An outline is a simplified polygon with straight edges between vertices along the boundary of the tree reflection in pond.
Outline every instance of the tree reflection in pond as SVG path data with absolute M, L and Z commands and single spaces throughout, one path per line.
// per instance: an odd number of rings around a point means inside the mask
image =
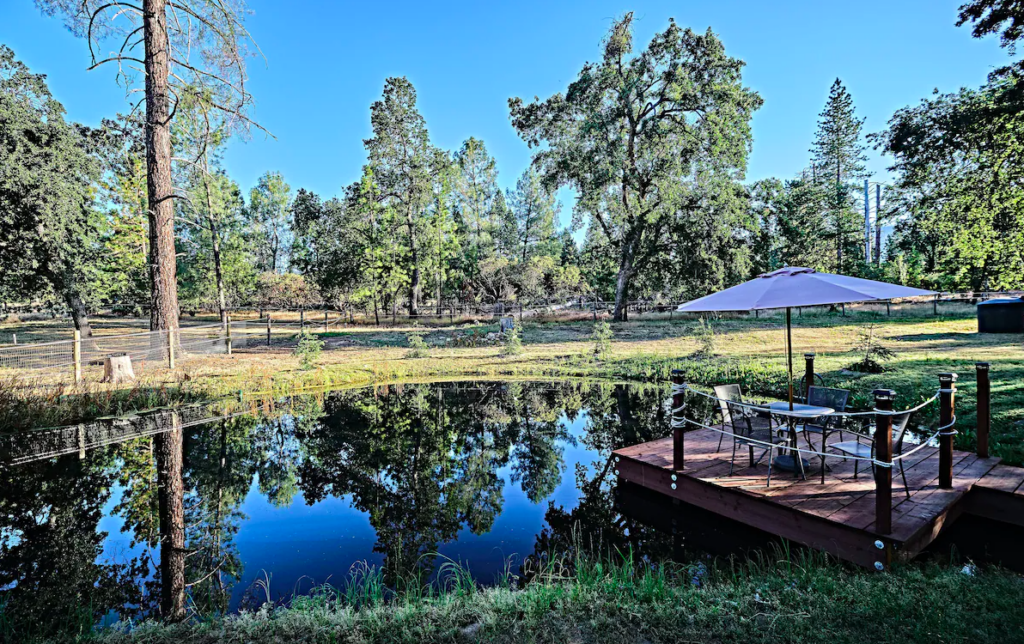
M 610 450 L 669 433 L 667 394 L 665 388 L 569 382 L 554 383 L 493 382 L 394 385 L 294 398 L 266 413 L 198 424 L 188 422 L 178 431 L 165 414 L 161 431 L 133 438 L 122 430 L 116 445 L 53 458 L 52 436 L 43 461 L 2 467 L 0 577 L 3 618 L 10 624 L 30 623 L 61 606 L 80 624 L 96 623 L 113 610 L 122 616 L 158 615 L 179 620 L 187 608 L 206 614 L 233 610 L 262 569 L 278 591 L 288 595 L 301 575 L 340 584 L 349 565 L 364 558 L 381 562 L 387 583 L 426 578 L 436 569 L 439 550 L 468 561 L 472 573 L 486 584 L 502 566 L 483 553 L 506 548 L 536 557 L 582 543 L 650 549 L 655 537 L 616 509 Z M 252 511 L 276 525 L 313 526 L 327 553 L 320 564 L 291 575 L 280 566 L 318 560 L 301 558 L 311 545 L 296 535 L 269 560 L 253 549 L 268 524 L 250 520 Z M 101 520 L 117 523 L 130 540 L 120 562 L 113 562 Z M 363 551 L 353 536 L 366 521 L 372 529 L 373 546 Z M 267 597 L 251 592 L 248 600 L 260 603 Z M 306 507 L 325 509 L 310 519 Z

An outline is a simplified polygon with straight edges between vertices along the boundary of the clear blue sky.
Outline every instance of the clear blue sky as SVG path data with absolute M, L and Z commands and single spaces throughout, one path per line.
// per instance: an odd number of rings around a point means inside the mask
M 805 166 L 816 122 L 833 80 L 839 76 L 849 89 L 869 132 L 882 129 L 895 109 L 918 101 L 936 88 L 946 92 L 983 83 L 988 72 L 1007 58 L 994 39 L 974 40 L 967 29 L 954 27 L 959 0 L 863 0 L 853 3 L 812 0 L 720 0 L 545 2 L 345 2 L 326 0 L 250 0 L 249 28 L 268 59 L 250 61 L 250 87 L 257 99 L 255 117 L 277 137 L 233 143 L 226 158 L 228 172 L 247 190 L 265 170 L 280 170 L 293 188 L 306 187 L 326 197 L 339 194 L 341 187 L 357 179 L 365 157 L 361 141 L 369 135 L 369 105 L 380 96 L 386 76 L 405 75 L 414 83 L 434 144 L 453 150 L 470 135 L 483 139 L 498 162 L 500 184 L 510 187 L 529 162 L 529 151 L 508 123 L 507 98 L 545 96 L 564 90 L 586 61 L 600 57 L 600 42 L 615 16 L 635 11 L 636 43 L 643 45 L 673 17 L 682 25 L 703 31 L 710 26 L 724 42 L 727 53 L 747 61 L 743 80 L 765 99 L 753 122 L 754 144 L 747 178 L 791 177 Z M 75 120 L 91 124 L 126 108 L 124 91 L 115 84 L 113 68 L 87 72 L 87 44 L 69 34 L 57 20 L 43 17 L 30 0 L 1 0 L 0 39 L 35 71 L 48 74 L 51 89 Z M 887 162 L 873 154 L 868 168 L 881 179 Z M 562 220 L 567 222 L 572 203 L 565 203 Z

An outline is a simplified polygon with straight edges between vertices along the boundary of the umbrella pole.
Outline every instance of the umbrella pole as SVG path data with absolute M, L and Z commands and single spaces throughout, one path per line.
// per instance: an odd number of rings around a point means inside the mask
M 786 307 L 786 343 L 788 371 L 788 394 L 789 410 L 793 411 L 793 373 L 792 350 L 791 317 L 791 307 Z

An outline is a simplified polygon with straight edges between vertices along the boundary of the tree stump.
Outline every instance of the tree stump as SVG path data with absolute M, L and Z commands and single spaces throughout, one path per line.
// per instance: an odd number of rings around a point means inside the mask
M 104 363 L 104 376 L 101 382 L 108 383 L 114 383 L 129 382 L 134 380 L 135 376 L 130 356 L 126 354 L 106 356 Z

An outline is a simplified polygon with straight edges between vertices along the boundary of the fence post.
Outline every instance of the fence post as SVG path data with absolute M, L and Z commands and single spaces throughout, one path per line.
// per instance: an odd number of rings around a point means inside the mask
M 933 300 L 933 315 L 936 316 L 938 315 L 937 308 L 937 306 L 939 298 L 939 294 L 937 292 Z
M 982 458 L 989 458 L 990 407 L 991 386 L 990 382 L 989 363 L 979 361 L 976 365 L 977 377 L 977 455 Z
M 805 385 L 803 393 L 805 402 L 809 402 L 809 390 L 811 386 L 814 386 L 814 364 L 816 353 L 812 351 L 804 353 L 805 365 Z
M 267 335 L 267 347 L 271 346 L 271 338 L 272 320 L 272 316 L 270 312 L 268 312 L 267 315 L 266 331 Z
M 875 459 L 881 463 L 889 463 L 889 466 L 879 465 L 874 467 L 876 495 L 875 520 L 876 531 L 882 534 L 890 534 L 892 530 L 892 416 L 886 413 L 878 413 L 875 417 L 875 431 L 874 435 L 875 451 Z M 873 392 L 875 401 L 875 409 L 884 412 L 892 411 L 895 392 L 891 390 L 879 389 Z
M 886 302 L 887 316 L 891 316 L 891 310 L 890 306 L 891 302 L 892 301 L 888 300 Z
M 12 333 L 12 343 L 15 345 L 17 345 L 17 337 L 16 333 Z
M 304 329 L 304 308 L 300 308 L 300 334 Z
M 175 368 L 174 332 L 174 328 L 167 328 L 168 354 L 168 366 L 171 370 Z
M 955 394 L 956 390 L 955 383 L 958 377 L 956 373 L 943 373 L 939 375 L 940 385 L 940 406 L 939 423 L 940 427 L 945 427 L 953 422 L 955 415 Z M 939 487 L 945 489 L 951 489 L 953 478 L 953 427 L 951 426 L 943 430 L 940 436 L 939 459 Z
M 324 333 L 328 332 L 329 328 L 328 317 L 328 312 L 325 308 L 324 313 Z
M 73 343 L 73 352 L 74 378 L 76 383 L 82 381 L 81 349 L 81 334 L 80 330 L 76 329 L 73 332 L 74 336 Z
M 685 412 L 685 394 L 681 389 L 684 385 L 683 371 L 679 370 L 671 370 L 671 380 L 673 385 L 672 408 L 671 416 L 673 428 L 673 471 L 683 471 L 685 455 L 685 428 L 684 424 Z
M 230 356 L 232 353 L 232 346 L 231 325 L 231 321 L 230 314 L 229 311 L 226 315 L 226 354 Z

